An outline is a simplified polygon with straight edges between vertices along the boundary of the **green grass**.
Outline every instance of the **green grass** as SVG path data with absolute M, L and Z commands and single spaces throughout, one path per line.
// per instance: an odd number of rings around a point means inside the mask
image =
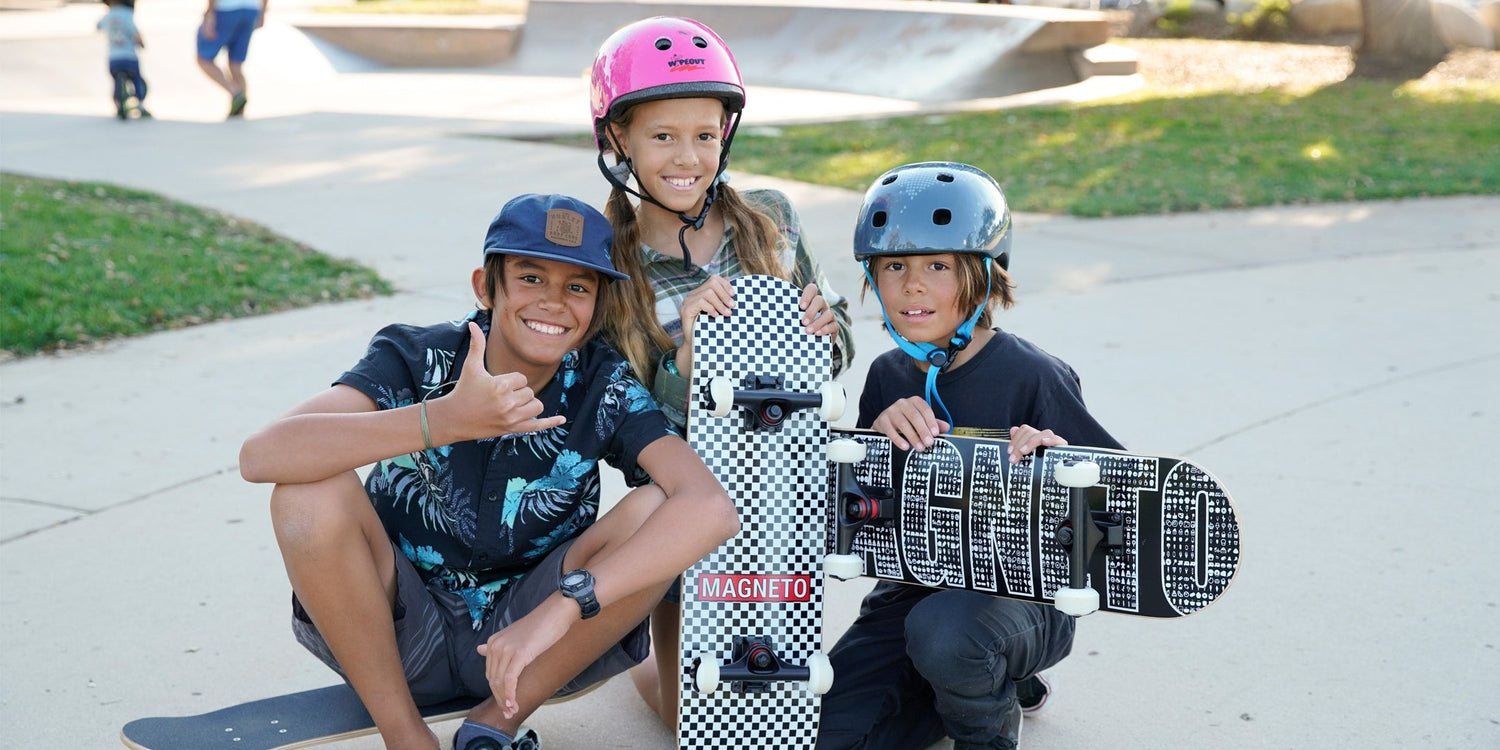
M 99 184 L 47 180 L 0 173 L 0 353 L 18 356 L 216 320 L 259 314 L 324 302 L 391 293 L 391 286 L 369 270 L 352 263 L 333 260 L 249 222 L 167 200 L 156 195 Z
M 352 4 L 318 6 L 315 11 L 322 13 L 416 14 L 445 15 L 523 15 L 527 6 L 526 0 L 360 0 Z
M 1500 193 L 1500 143 L 1495 136 L 1500 117 L 1500 82 L 1441 86 L 1350 80 L 1303 94 L 1284 91 L 1186 93 L 1148 89 L 1123 98 L 1079 105 L 766 129 L 746 126 L 735 139 L 735 169 L 864 191 L 886 168 L 929 159 L 963 161 L 984 168 L 1001 182 L 1014 209 L 1091 216 L 1124 215 L 1317 202 Z

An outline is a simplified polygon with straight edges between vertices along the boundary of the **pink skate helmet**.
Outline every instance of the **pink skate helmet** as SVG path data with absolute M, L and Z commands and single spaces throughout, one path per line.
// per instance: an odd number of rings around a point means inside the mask
M 613 151 L 605 132 L 608 123 L 618 119 L 630 106 L 648 101 L 676 98 L 714 98 L 723 102 L 727 113 L 725 133 L 726 141 L 745 102 L 745 91 L 736 62 L 722 39 L 703 23 L 684 18 L 658 16 L 626 25 L 607 38 L 596 55 L 591 74 L 591 107 L 597 145 L 601 152 Z

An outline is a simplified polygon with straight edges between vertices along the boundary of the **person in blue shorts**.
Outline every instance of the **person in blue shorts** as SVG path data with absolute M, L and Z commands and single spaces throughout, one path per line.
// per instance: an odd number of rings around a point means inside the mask
M 602 213 L 566 196 L 525 195 L 508 202 L 486 232 L 483 267 L 473 271 L 470 284 L 480 307 L 461 319 L 429 326 L 390 325 L 377 332 L 363 357 L 331 385 L 244 441 L 239 470 L 247 481 L 271 484 L 272 523 L 293 590 L 293 627 L 297 640 L 347 680 L 366 706 L 389 749 L 439 750 L 440 744 L 417 707 L 468 695 L 483 699 L 457 730 L 455 750 L 537 750 L 540 740 L 521 724 L 544 700 L 578 693 L 641 662 L 649 652 L 648 616 L 677 575 L 739 531 L 737 512 L 721 485 L 674 429 L 621 355 L 596 336 L 613 309 L 613 285 L 626 278 L 609 260 L 613 231 Z M 619 468 L 633 489 L 601 516 L 600 460 Z M 362 484 L 355 469 L 374 465 Z
M 228 117 L 241 117 L 247 104 L 246 83 L 242 68 L 247 56 L 252 33 L 263 25 L 267 0 L 210 0 L 197 34 L 197 54 L 198 64 L 205 74 L 232 97 Z M 228 70 L 219 68 L 216 60 L 221 51 L 226 52 Z
M 1122 446 L 1091 416 L 1083 402 L 1079 377 L 1069 365 L 1027 340 L 992 325 L 992 314 L 1014 304 L 1010 272 L 1011 216 L 999 184 L 982 170 L 960 163 L 930 162 L 898 167 L 881 176 L 867 191 L 855 231 L 854 251 L 881 306 L 887 331 L 898 346 L 873 360 L 859 402 L 857 426 L 881 432 L 902 450 L 928 450 L 940 434 L 1009 438 L 1011 463 L 1041 447 L 1077 444 L 1118 449 Z M 835 679 L 822 704 L 818 750 L 923 749 L 948 736 L 956 750 L 1012 750 L 1018 746 L 1023 715 L 1040 709 L 1051 689 L 1039 674 L 1068 656 L 1074 640 L 1075 620 L 1050 606 L 963 590 L 941 590 L 880 581 L 864 599 L 858 617 L 830 652 Z
M 117 117 L 122 120 L 127 120 L 130 108 L 129 101 L 133 96 L 136 102 L 135 108 L 141 118 L 151 118 L 150 114 L 144 107 L 147 85 L 140 69 L 137 49 L 144 48 L 144 43 L 133 19 L 134 0 L 107 0 L 109 10 L 96 26 L 107 35 L 109 70 L 113 83 L 113 95 Z

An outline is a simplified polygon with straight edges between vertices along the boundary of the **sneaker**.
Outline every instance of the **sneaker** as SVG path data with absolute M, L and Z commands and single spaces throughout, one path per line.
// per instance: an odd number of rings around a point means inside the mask
M 523 729 L 515 739 L 508 743 L 503 743 L 493 737 L 485 736 L 472 737 L 461 747 L 456 733 L 454 740 L 454 750 L 540 750 L 539 738 L 532 729 Z
M 116 115 L 118 119 L 123 120 L 128 119 L 129 110 L 124 100 L 118 100 L 116 103 Z
M 147 110 L 143 107 L 138 107 L 137 110 L 138 117 L 142 119 L 152 119 L 152 114 Z
M 1015 682 L 1018 703 L 1022 712 L 1027 715 L 1033 715 L 1039 713 L 1047 703 L 1051 690 L 1051 684 L 1041 673 Z
M 242 116 L 247 102 L 247 97 L 242 93 L 233 95 L 231 107 L 227 117 L 238 117 Z

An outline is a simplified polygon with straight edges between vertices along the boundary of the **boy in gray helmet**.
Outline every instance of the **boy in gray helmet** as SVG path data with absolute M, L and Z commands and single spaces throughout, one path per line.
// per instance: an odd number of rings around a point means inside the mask
M 1010 438 L 1012 463 L 1041 446 L 1067 445 L 1062 435 L 1089 446 L 1121 448 L 1084 408 L 1078 376 L 1068 365 L 1024 339 L 990 325 L 992 311 L 1015 303 L 1008 268 L 1012 224 L 1004 196 L 995 180 L 975 167 L 953 163 L 923 163 L 898 167 L 881 176 L 866 193 L 855 235 L 855 255 L 882 307 L 888 332 L 898 346 L 872 362 L 860 400 L 857 427 L 879 430 L 902 449 L 925 450 L 942 434 Z M 819 750 L 926 747 L 948 735 L 959 750 L 1018 747 L 1023 713 L 1040 709 L 1049 688 L 1037 673 L 1060 662 L 1071 650 L 1075 622 L 1052 607 L 961 590 L 940 590 L 881 581 L 864 600 L 859 617 L 831 651 L 835 684 L 823 698 Z

